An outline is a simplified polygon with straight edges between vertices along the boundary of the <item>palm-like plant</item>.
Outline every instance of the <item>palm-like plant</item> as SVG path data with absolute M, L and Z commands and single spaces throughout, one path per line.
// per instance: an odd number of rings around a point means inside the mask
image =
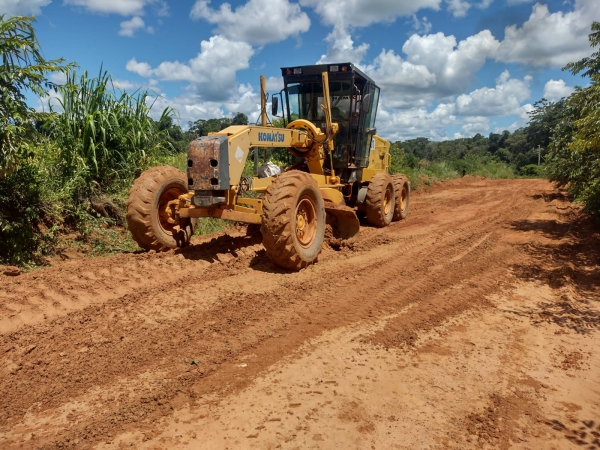
M 53 72 L 68 72 L 75 64 L 65 64 L 65 59 L 46 60 L 42 57 L 39 44 L 36 39 L 33 27 L 34 18 L 15 16 L 5 20 L 4 15 L 0 15 L 0 53 L 1 57 L 0 74 L 0 177 L 12 172 L 18 165 L 19 159 L 27 156 L 27 139 L 31 138 L 34 129 L 33 124 L 39 117 L 39 113 L 27 106 L 24 92 L 28 90 L 41 97 L 47 94 L 49 89 L 56 88 L 55 84 L 47 79 L 47 74 Z

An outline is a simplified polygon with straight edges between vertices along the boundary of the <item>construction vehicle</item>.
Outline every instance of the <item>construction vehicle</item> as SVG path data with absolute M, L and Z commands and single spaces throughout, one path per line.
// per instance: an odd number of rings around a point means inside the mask
M 360 229 L 359 215 L 373 226 L 383 227 L 408 215 L 410 185 L 404 174 L 390 175 L 390 143 L 376 135 L 375 120 L 380 90 L 374 81 L 350 63 L 341 63 L 281 68 L 285 88 L 271 98 L 271 115 L 276 116 L 281 102 L 285 128 L 276 128 L 268 123 L 265 78 L 261 76 L 261 125 L 235 125 L 192 141 L 188 147 L 187 176 L 173 167 L 156 167 L 144 172 L 135 182 L 128 199 L 127 222 L 134 239 L 144 249 L 158 251 L 186 245 L 192 236 L 196 219 L 203 216 L 259 225 L 267 255 L 276 265 L 287 269 L 298 270 L 316 261 L 324 241 L 327 225 L 332 226 L 328 236 L 340 244 L 355 239 Z M 243 172 L 250 154 L 254 152 L 255 175 L 260 149 L 285 147 L 294 157 L 295 163 L 275 176 L 244 177 Z

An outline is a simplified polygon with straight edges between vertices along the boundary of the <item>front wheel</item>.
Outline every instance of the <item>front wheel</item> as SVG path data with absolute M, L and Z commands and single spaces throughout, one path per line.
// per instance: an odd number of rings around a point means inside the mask
M 173 215 L 166 210 L 169 201 L 177 200 L 179 196 L 188 192 L 187 179 L 184 173 L 179 170 L 169 166 L 158 166 L 145 171 L 135 181 L 130 193 L 127 203 L 127 224 L 133 238 L 140 247 L 147 250 L 161 251 L 187 245 L 193 235 L 195 220 L 189 219 L 173 219 Z
M 261 232 L 263 237 L 263 244 L 269 257 L 273 263 L 285 269 L 298 270 L 316 261 L 321 250 L 325 232 L 325 222 L 326 218 L 324 204 L 317 182 L 308 173 L 294 170 L 279 175 L 268 188 L 263 203 Z

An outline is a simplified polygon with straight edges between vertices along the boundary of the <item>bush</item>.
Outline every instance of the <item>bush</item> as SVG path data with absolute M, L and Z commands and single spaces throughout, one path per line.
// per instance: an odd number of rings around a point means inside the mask
M 532 177 L 537 178 L 542 176 L 543 172 L 542 167 L 535 164 L 527 164 L 529 165 L 522 166 L 519 170 L 519 172 L 522 176 L 527 177 Z
M 55 240 L 53 230 L 41 231 L 43 212 L 43 204 L 41 195 L 42 185 L 45 181 L 36 167 L 30 164 L 22 164 L 20 168 L 5 178 L 0 178 L 0 261 L 7 264 L 20 265 L 39 262 L 41 255 L 51 248 Z

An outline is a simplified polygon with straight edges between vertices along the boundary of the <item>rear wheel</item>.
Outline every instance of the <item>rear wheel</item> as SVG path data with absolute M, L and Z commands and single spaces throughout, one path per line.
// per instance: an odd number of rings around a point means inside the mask
M 269 257 L 274 264 L 287 269 L 298 270 L 314 262 L 321 250 L 325 231 L 325 215 L 324 202 L 316 181 L 307 173 L 293 170 L 279 175 L 267 190 L 263 204 L 261 232 L 263 237 L 263 244 Z
M 130 193 L 127 203 L 127 218 L 128 228 L 132 234 L 133 239 L 144 249 L 160 251 L 187 245 L 193 234 L 195 220 L 187 219 L 173 219 L 172 214 L 166 210 L 169 201 L 176 200 L 179 196 L 188 192 L 187 185 L 187 179 L 184 173 L 179 170 L 169 166 L 158 166 L 150 169 L 142 173 L 140 177 L 136 179 Z
M 410 183 L 405 175 L 397 174 L 392 177 L 395 194 L 395 202 L 393 220 L 396 221 L 404 219 L 408 216 L 410 196 Z
M 371 180 L 368 186 L 365 202 L 365 209 L 367 220 L 370 224 L 379 227 L 385 227 L 391 223 L 394 213 L 394 187 L 391 176 L 385 173 L 377 173 Z

